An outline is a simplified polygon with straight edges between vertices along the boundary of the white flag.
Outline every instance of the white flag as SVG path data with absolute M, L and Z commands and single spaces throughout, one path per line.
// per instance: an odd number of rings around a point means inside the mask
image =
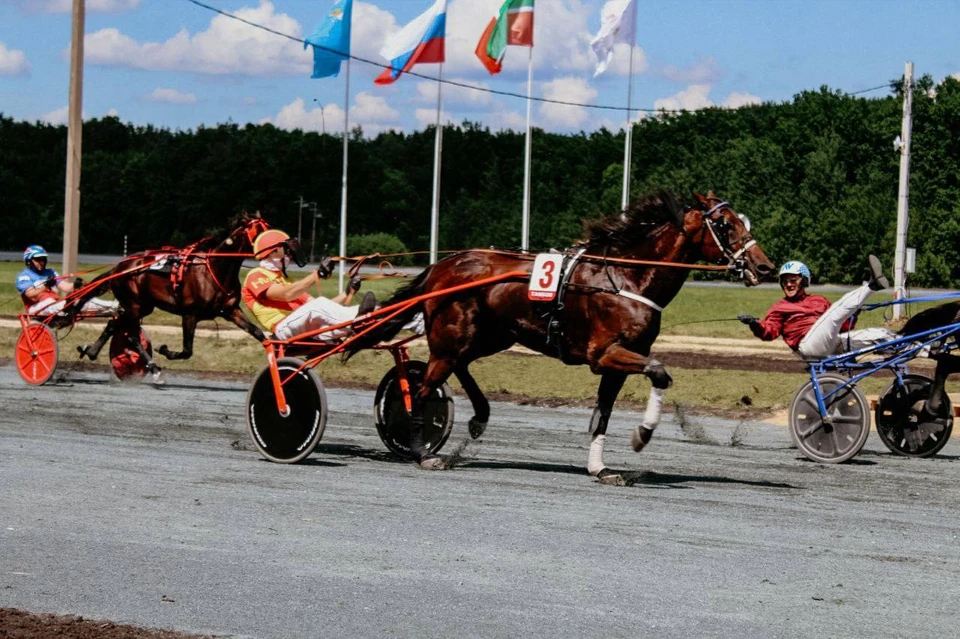
M 591 47 L 597 58 L 597 64 L 594 77 L 603 73 L 612 59 L 614 45 L 618 43 L 625 43 L 634 47 L 636 35 L 636 0 L 608 0 L 601 10 L 601 26 L 599 31 L 591 42 Z

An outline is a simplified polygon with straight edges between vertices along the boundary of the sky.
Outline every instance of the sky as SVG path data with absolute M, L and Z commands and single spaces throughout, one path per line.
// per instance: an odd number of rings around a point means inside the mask
M 913 61 L 916 75 L 930 74 L 936 82 L 960 73 L 960 0 L 638 0 L 637 45 L 634 52 L 632 105 L 639 109 L 693 109 L 787 101 L 803 90 L 831 89 L 854 92 L 881 86 L 902 75 L 906 61 Z M 117 116 L 124 122 L 185 130 L 222 123 L 271 123 L 285 129 L 337 132 L 343 129 L 345 77 L 311 80 L 312 54 L 296 41 L 265 32 L 183 0 L 86 0 L 83 117 Z M 72 0 L 0 0 L 0 114 L 20 120 L 66 123 L 68 101 Z M 533 55 L 533 96 L 620 108 L 627 106 L 630 46 L 619 44 L 609 70 L 594 78 L 595 59 L 588 43 L 599 28 L 601 0 L 536 0 Z M 408 75 L 388 87 L 373 85 L 381 68 L 355 61 L 351 64 L 349 102 L 350 126 L 359 124 L 369 136 L 388 129 L 412 131 L 436 122 L 437 83 Z M 489 89 L 526 94 L 528 49 L 510 46 L 500 75 L 490 76 L 473 54 L 478 38 L 503 0 L 448 0 L 445 78 Z M 333 5 L 333 0 L 203 0 L 208 4 L 299 39 L 311 34 Z M 432 0 L 354 0 L 352 54 L 377 61 L 385 38 L 432 5 Z M 523 99 L 445 85 L 443 91 L 444 121 L 477 121 L 495 129 L 524 129 L 526 105 Z M 626 111 L 533 103 L 532 125 L 554 132 L 592 131 L 604 127 L 617 130 L 625 121 Z M 414 70 L 435 77 L 440 65 L 420 65 Z M 880 97 L 890 92 L 882 89 L 863 94 Z

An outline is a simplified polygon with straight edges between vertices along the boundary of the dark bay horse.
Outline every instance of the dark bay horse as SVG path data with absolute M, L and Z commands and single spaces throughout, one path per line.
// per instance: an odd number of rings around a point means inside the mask
M 424 398 L 454 373 L 471 401 L 475 413 L 469 422 L 472 437 L 480 437 L 489 419 L 490 405 L 468 369 L 471 362 L 519 344 L 572 365 L 586 365 L 602 379 L 589 429 L 593 437 L 588 468 L 593 476 L 611 472 L 602 465 L 602 452 L 608 420 L 617 397 L 628 375 L 641 374 L 650 378 L 653 388 L 644 421 L 634 432 L 633 445 L 637 452 L 647 444 L 659 420 L 663 392 L 673 381 L 661 363 L 650 357 L 651 347 L 659 333 L 662 309 L 677 295 L 690 270 L 670 265 L 636 265 L 617 260 L 643 260 L 692 264 L 701 260 L 735 269 L 749 287 L 773 274 L 774 266 L 752 238 L 742 219 L 712 192 L 705 196 L 696 193 L 693 207 L 683 209 L 671 192 L 657 191 L 623 211 L 588 225 L 588 237 L 575 248 L 584 256 L 567 262 L 557 304 L 528 300 L 529 277 L 428 299 L 372 330 L 368 336 L 375 341 L 391 339 L 416 311 L 424 311 L 430 358 L 419 398 Z M 387 306 L 429 293 L 517 270 L 531 271 L 534 256 L 490 251 L 465 251 L 434 264 L 382 305 Z M 358 340 L 355 352 L 371 343 Z
M 183 249 L 167 248 L 135 254 L 123 259 L 116 267 L 98 277 L 91 285 L 102 282 L 100 287 L 91 286 L 91 296 L 110 289 L 120 304 L 122 311 L 118 320 L 126 330 L 138 331 L 142 320 L 157 308 L 182 317 L 183 347 L 182 351 L 172 351 L 164 344 L 157 351 L 169 359 L 186 359 L 192 356 L 195 331 L 199 321 L 224 317 L 259 340 L 266 338 L 261 330 L 247 319 L 240 308 L 241 294 L 240 269 L 245 258 L 252 257 L 254 239 L 270 226 L 258 215 L 245 212 L 232 219 L 226 232 L 202 240 Z M 96 344 L 80 348 L 81 355 L 94 360 L 109 336 L 106 331 Z M 147 369 L 156 374 L 160 369 L 144 351 L 141 355 L 148 362 Z
M 931 436 L 938 439 L 952 418 L 950 414 L 950 405 L 945 386 L 948 377 L 952 374 L 960 373 L 960 356 L 945 352 L 930 355 L 937 363 L 929 395 L 917 417 L 916 427 L 904 431 L 908 450 L 920 450 Z M 898 334 L 902 336 L 915 335 L 960 322 L 960 302 L 950 302 L 923 311 L 910 318 Z M 957 340 L 956 335 L 946 339 Z

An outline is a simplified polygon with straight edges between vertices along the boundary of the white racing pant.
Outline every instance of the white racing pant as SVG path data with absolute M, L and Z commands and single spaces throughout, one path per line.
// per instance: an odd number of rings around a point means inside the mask
M 119 303 L 116 301 L 107 301 L 94 297 L 87 301 L 81 309 L 83 313 L 96 316 L 111 317 L 117 314 L 119 310 Z M 63 310 L 68 300 L 63 299 L 59 300 L 47 299 L 36 303 L 28 308 L 27 314 L 32 315 L 47 316 L 59 313 Z
M 832 305 L 814 324 L 799 344 L 798 351 L 806 359 L 822 359 L 841 352 L 857 350 L 892 338 L 893 334 L 885 329 L 866 329 L 841 334 L 840 329 L 844 322 L 859 309 L 874 292 L 866 283 L 860 287 L 849 292 Z
M 277 339 L 288 340 L 298 335 L 324 327 L 351 321 L 357 317 L 358 306 L 343 306 L 323 297 L 317 297 L 297 309 L 274 326 L 273 332 Z M 313 338 L 326 341 L 339 339 L 350 334 L 350 327 L 322 333 Z M 423 314 L 419 313 L 403 328 L 420 334 L 424 333 Z

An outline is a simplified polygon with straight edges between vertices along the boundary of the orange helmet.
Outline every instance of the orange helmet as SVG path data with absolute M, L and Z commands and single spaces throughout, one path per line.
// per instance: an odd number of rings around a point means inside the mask
M 260 260 L 277 248 L 281 248 L 284 243 L 290 240 L 289 234 L 276 229 L 270 229 L 259 234 L 254 241 L 253 247 L 254 255 Z

